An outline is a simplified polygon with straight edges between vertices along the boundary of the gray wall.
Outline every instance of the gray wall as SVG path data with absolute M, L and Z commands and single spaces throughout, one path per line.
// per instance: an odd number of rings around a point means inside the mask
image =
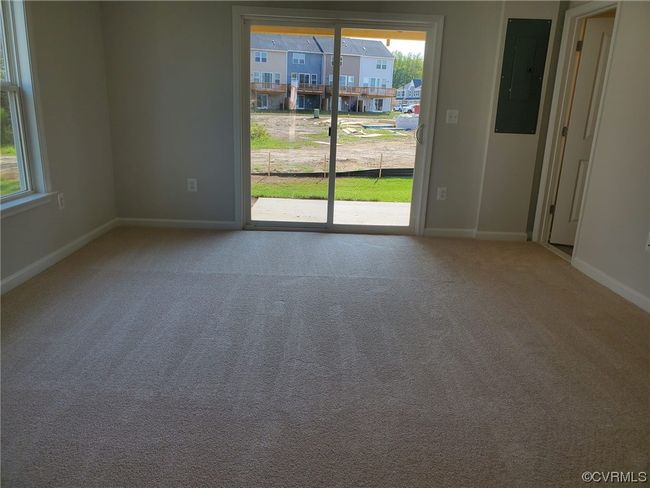
M 140 2 L 111 2 L 102 4 L 107 60 L 117 207 L 119 217 L 232 221 L 234 216 L 233 99 L 231 5 L 226 3 Z M 186 192 L 187 177 L 198 178 L 198 193 Z
M 36 69 L 40 87 L 40 114 L 42 121 L 42 134 L 46 141 L 52 190 L 64 193 L 66 205 L 65 210 L 59 211 L 55 199 L 50 203 L 2 219 L 2 278 L 8 276 L 78 238 L 115 217 L 113 174 L 109 126 L 105 66 L 99 7 L 98 3 L 73 3 L 27 2 L 33 64 Z
M 579 232 L 579 239 L 574 254 L 575 258 L 612 278 L 650 301 L 650 254 L 644 250 L 650 229 L 650 56 L 650 3 L 630 3 L 624 2 L 617 13 L 619 25 L 613 40 L 612 62 L 605 88 L 599 127 L 596 134 L 594 150 Z
M 232 112 L 233 108 L 232 92 L 231 3 L 119 3 L 102 4 L 106 45 L 118 213 L 120 217 L 231 221 L 235 216 Z M 439 103 L 432 173 L 434 184 L 448 186 L 448 200 L 441 202 L 430 200 L 427 227 L 473 228 L 475 224 L 489 115 L 500 22 L 501 5 L 497 2 L 399 2 L 376 2 L 372 9 L 381 12 L 404 12 L 445 15 L 445 23 Z M 366 10 L 368 3 L 301 3 L 301 7 L 356 10 Z M 458 108 L 461 112 L 459 125 L 444 125 L 445 108 Z M 187 177 L 199 178 L 199 193 L 186 193 L 184 183 Z M 273 6 L 288 6 L 284 2 Z

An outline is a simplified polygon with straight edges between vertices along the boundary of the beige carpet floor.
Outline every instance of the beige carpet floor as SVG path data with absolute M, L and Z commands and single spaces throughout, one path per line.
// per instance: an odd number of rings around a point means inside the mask
M 584 470 L 649 471 L 650 316 L 580 273 L 537 244 L 405 237 L 269 232 L 214 232 L 124 228 L 114 230 L 2 298 L 2 486 L 438 487 L 536 487 L 585 486 L 579 478 Z

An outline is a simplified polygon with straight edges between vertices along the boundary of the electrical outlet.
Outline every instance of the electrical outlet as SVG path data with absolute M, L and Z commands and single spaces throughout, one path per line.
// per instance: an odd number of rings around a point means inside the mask
M 457 124 L 459 119 L 459 110 L 455 109 L 448 109 L 446 112 L 446 124 Z
M 437 187 L 437 200 L 446 200 L 447 198 L 447 187 Z
M 64 193 L 58 193 L 57 198 L 58 206 L 59 210 L 63 210 L 65 207 Z
M 197 179 L 195 178 L 188 178 L 187 181 L 187 191 L 190 192 L 197 192 L 198 190 L 198 186 Z

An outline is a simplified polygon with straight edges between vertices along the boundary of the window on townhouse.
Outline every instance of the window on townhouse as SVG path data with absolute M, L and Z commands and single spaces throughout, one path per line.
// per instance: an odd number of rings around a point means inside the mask
M 280 84 L 280 73 L 275 73 L 274 76 L 274 83 L 276 84 Z
M 266 63 L 267 61 L 267 52 L 261 51 L 255 51 L 254 56 L 255 54 L 255 62 L 262 63 Z
M 317 74 L 311 74 L 311 84 L 317 84 Z
M 305 63 L 305 54 L 303 53 L 292 53 L 292 63 L 295 64 L 304 65 Z
M 376 98 L 375 100 L 374 98 L 374 110 L 377 111 L 383 111 L 384 103 L 384 99 L 380 98 Z
M 298 79 L 298 73 L 294 72 L 292 72 L 291 75 L 291 81 L 297 81 Z
M 0 102 L 2 118 L 0 128 L 2 167 L 0 171 L 0 197 L 3 202 L 30 195 L 36 191 L 36 175 L 42 168 L 36 166 L 36 162 L 40 160 L 40 150 L 34 133 L 28 133 L 28 119 L 35 119 L 35 107 L 27 101 L 34 98 L 27 95 L 31 87 L 26 46 L 27 37 L 23 2 L 2 2 L 0 8 L 0 79 L 1 83 Z M 30 124 L 29 127 L 35 127 L 35 124 Z M 43 180 L 40 186 L 46 185 Z
M 387 69 L 387 63 L 386 59 L 377 59 L 376 65 L 376 69 L 380 69 L 384 70 Z
M 309 84 L 310 82 L 310 78 L 311 78 L 310 74 L 306 73 L 300 73 L 299 76 L 299 83 L 304 84 Z

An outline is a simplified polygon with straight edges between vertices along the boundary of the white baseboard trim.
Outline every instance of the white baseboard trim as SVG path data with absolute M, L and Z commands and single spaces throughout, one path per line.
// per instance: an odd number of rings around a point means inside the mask
M 98 237 L 117 226 L 117 218 L 112 220 L 96 228 L 63 246 L 55 251 L 41 258 L 9 276 L 4 279 L 0 282 L 0 292 L 3 294 L 9 291 L 62 260 Z
M 429 237 L 451 237 L 474 238 L 475 236 L 475 229 L 455 228 L 425 228 L 423 235 Z
M 219 221 L 197 220 L 165 219 L 141 218 L 117 218 L 119 226 L 157 227 L 172 228 L 214 229 L 223 230 L 240 230 L 241 226 L 236 221 Z
M 476 231 L 476 238 L 482 240 L 514 241 L 527 241 L 527 233 L 523 232 L 503 232 L 481 231 Z
M 638 306 L 650 314 L 650 297 L 647 297 L 620 282 L 606 273 L 578 258 L 574 257 L 571 262 L 573 266 L 597 282 L 608 288 L 622 297 Z

